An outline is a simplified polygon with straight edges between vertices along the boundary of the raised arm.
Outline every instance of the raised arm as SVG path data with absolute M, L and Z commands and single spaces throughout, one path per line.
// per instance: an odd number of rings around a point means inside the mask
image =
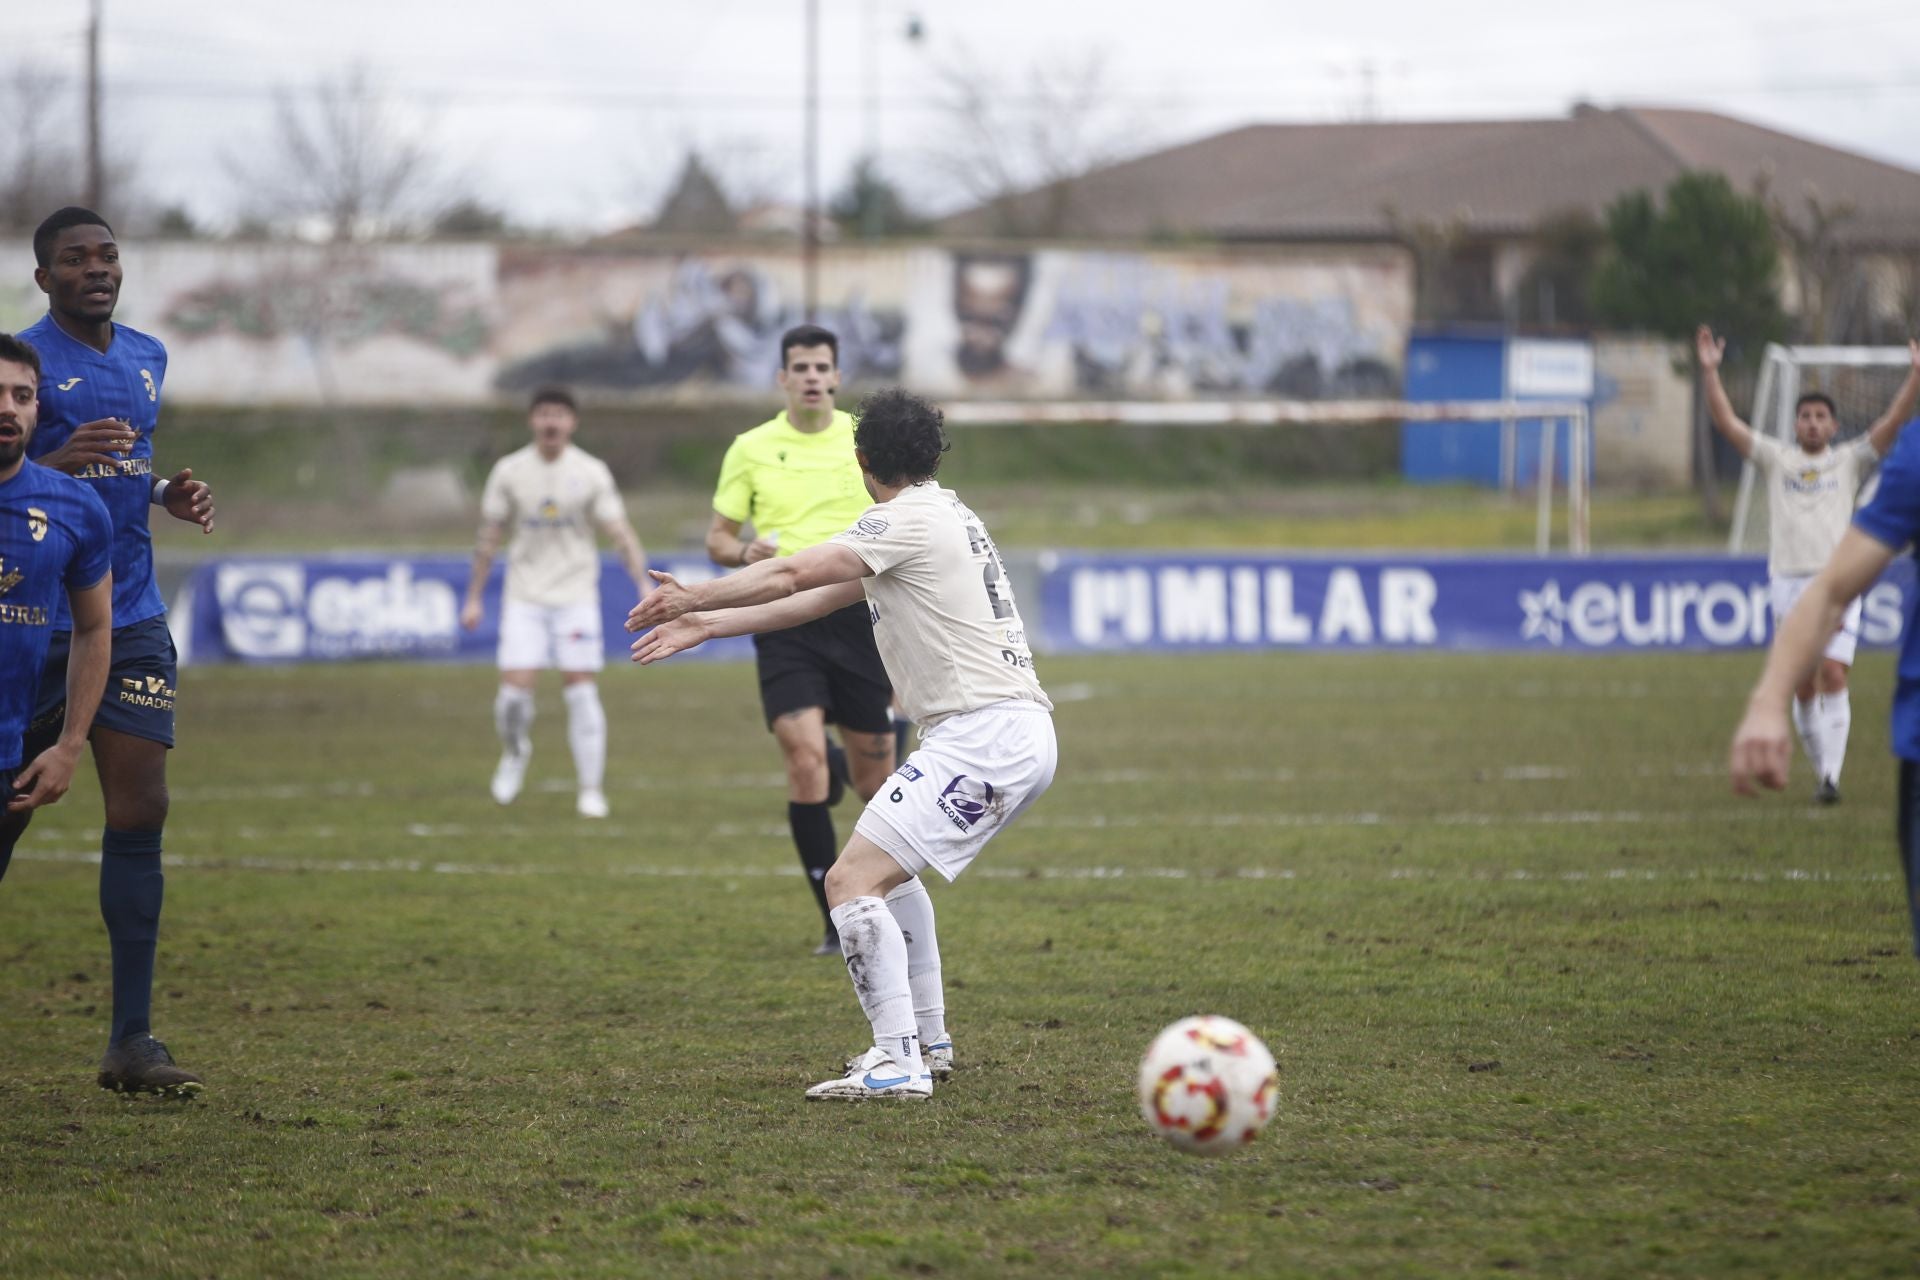
M 1709 411 L 1713 424 L 1743 458 L 1752 457 L 1754 434 L 1750 426 L 1736 414 L 1721 380 L 1719 371 L 1724 356 L 1725 340 L 1716 339 L 1708 325 L 1700 325 L 1696 332 L 1696 353 L 1701 370 L 1703 388 L 1706 392 Z
M 1820 654 L 1841 623 L 1846 607 L 1874 583 L 1896 552 L 1856 526 L 1849 528 L 1822 571 L 1813 579 L 1779 627 L 1762 674 L 1750 696 L 1746 713 L 1733 739 L 1728 766 L 1735 791 L 1752 795 L 1756 784 L 1777 790 L 1786 786 L 1792 747 L 1787 705 L 1795 690 L 1812 674 Z
M 112 622 L 112 578 L 109 572 L 95 586 L 68 592 L 73 625 L 67 676 L 67 705 L 61 737 L 26 766 L 13 781 L 18 794 L 7 808 L 22 812 L 58 801 L 68 790 L 102 696 L 110 663 Z
M 499 548 L 504 532 L 503 521 L 483 520 L 477 539 L 471 565 L 469 581 L 460 617 L 461 624 L 465 630 L 474 630 L 482 620 L 484 590 L 489 577 L 493 560 Z
M 1920 401 L 1920 341 L 1909 340 L 1910 367 L 1906 377 L 1886 412 L 1869 427 L 1867 436 L 1877 454 L 1883 458 L 1892 447 L 1901 429 L 1914 415 L 1916 403 Z

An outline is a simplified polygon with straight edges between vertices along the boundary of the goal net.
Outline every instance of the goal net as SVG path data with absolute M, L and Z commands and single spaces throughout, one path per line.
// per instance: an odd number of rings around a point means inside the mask
M 1504 400 L 1481 401 L 1237 401 L 978 401 L 951 403 L 944 407 L 945 422 L 958 426 L 983 427 L 1040 424 L 1118 424 L 1185 427 L 1357 426 L 1386 423 L 1420 424 L 1475 423 L 1497 426 L 1497 484 L 1508 492 L 1532 488 L 1536 507 L 1536 551 L 1543 556 L 1553 550 L 1556 493 L 1565 498 L 1565 549 L 1579 556 L 1590 550 L 1589 511 L 1592 442 L 1588 406 L 1580 401 Z
M 1797 346 L 1767 345 L 1757 380 L 1749 423 L 1756 433 L 1788 443 L 1793 442 L 1796 402 L 1803 393 L 1822 392 L 1834 401 L 1839 425 L 1835 444 L 1858 438 L 1889 405 L 1910 368 L 1910 355 L 1906 347 Z M 1729 552 L 1736 554 L 1765 554 L 1768 543 L 1769 515 L 1766 486 L 1756 483 L 1756 471 L 1750 460 L 1742 468 L 1729 535 Z

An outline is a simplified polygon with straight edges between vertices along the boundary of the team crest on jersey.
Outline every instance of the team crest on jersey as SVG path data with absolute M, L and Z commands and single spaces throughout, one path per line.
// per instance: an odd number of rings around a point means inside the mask
M 4 560 L 0 558 L 0 595 L 4 595 L 9 592 L 24 579 L 24 572 L 18 569 L 8 570 L 5 566 Z
M 873 516 L 864 516 L 853 526 L 853 532 L 860 536 L 877 537 L 885 533 L 889 527 L 889 522 L 884 518 Z
M 36 507 L 28 507 L 27 511 L 29 532 L 32 540 L 36 543 L 43 541 L 48 531 L 48 518 L 45 511 Z
M 158 396 L 157 385 L 149 369 L 141 368 L 140 373 L 145 385 L 150 402 L 157 402 Z
M 63 392 L 70 391 L 85 379 L 79 376 L 75 376 L 68 379 L 63 382 L 56 384 L 59 390 Z

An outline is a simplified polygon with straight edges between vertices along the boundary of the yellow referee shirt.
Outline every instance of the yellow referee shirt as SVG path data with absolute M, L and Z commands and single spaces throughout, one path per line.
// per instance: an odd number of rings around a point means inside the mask
M 725 456 L 713 501 L 714 512 L 730 520 L 752 524 L 757 535 L 779 534 L 779 555 L 786 556 L 823 542 L 851 526 L 871 505 L 854 452 L 854 422 L 847 412 L 836 411 L 828 428 L 809 434 L 795 430 L 784 411 L 771 420 L 736 437 Z

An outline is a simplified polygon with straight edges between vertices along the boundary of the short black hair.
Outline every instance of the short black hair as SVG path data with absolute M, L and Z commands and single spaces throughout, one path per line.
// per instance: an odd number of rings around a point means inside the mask
M 942 455 L 952 446 L 944 430 L 944 413 L 933 403 L 896 386 L 877 391 L 865 399 L 856 410 L 855 445 L 865 457 L 868 471 L 882 484 L 894 486 L 921 482 L 932 478 L 938 471 Z
M 0 333 L 0 362 L 18 363 L 29 367 L 33 372 L 37 381 L 42 370 L 41 360 L 37 351 L 31 344 L 13 334 Z
M 533 394 L 529 404 L 529 413 L 545 404 L 553 404 L 562 406 L 577 416 L 578 410 L 575 398 L 568 388 L 557 385 L 540 386 Z
M 1801 394 L 1795 404 L 1796 414 L 1799 409 L 1809 403 L 1817 403 L 1824 404 L 1832 418 L 1838 419 L 1837 407 L 1831 397 L 1824 393 L 1815 391 Z
M 818 325 L 804 324 L 787 330 L 782 336 L 780 351 L 780 368 L 785 369 L 790 350 L 801 347 L 825 346 L 830 350 L 836 367 L 838 363 L 838 337 L 831 331 Z
M 38 266 L 44 268 L 50 266 L 55 242 L 62 231 L 77 226 L 101 226 L 110 236 L 114 234 L 109 224 L 97 213 L 79 206 L 66 206 L 49 215 L 36 229 L 33 235 L 33 248 Z

